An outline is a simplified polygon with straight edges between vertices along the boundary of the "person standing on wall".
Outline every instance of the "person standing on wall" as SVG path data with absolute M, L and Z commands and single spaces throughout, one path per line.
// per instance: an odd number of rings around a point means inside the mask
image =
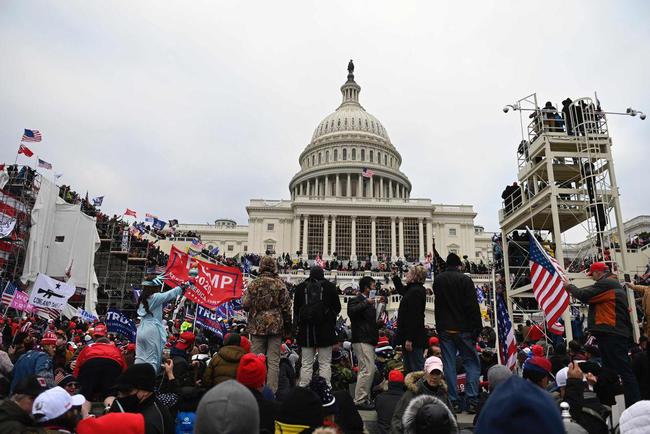
M 357 408 L 364 410 L 373 410 L 374 406 L 370 399 L 375 369 L 375 347 L 378 341 L 378 330 L 375 304 L 380 298 L 376 298 L 376 281 L 367 275 L 359 280 L 359 292 L 356 297 L 350 299 L 347 306 L 348 316 L 351 322 L 351 340 L 353 350 L 357 357 L 359 369 L 354 397 L 354 402 Z

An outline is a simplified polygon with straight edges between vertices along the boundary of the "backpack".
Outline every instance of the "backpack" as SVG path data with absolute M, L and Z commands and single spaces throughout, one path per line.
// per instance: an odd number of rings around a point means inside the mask
M 175 434 L 192 434 L 193 432 L 196 416 L 196 412 L 179 412 L 176 419 Z
M 310 279 L 309 283 L 306 285 L 304 294 L 305 296 L 305 301 L 299 312 L 299 322 L 302 324 L 316 324 L 322 322 L 325 318 L 323 298 L 323 291 L 321 283 L 319 281 Z

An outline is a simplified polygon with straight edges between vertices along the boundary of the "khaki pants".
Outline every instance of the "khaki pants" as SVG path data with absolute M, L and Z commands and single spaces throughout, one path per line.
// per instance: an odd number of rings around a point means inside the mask
M 319 372 L 320 376 L 326 380 L 327 384 L 331 386 L 331 369 L 332 347 L 333 346 L 316 348 L 312 347 L 303 347 L 301 350 L 302 365 L 301 366 L 299 386 L 302 387 L 307 387 L 313 376 L 313 366 L 315 359 L 315 352 L 318 351 Z
M 254 354 L 263 354 L 266 356 L 267 370 L 267 376 L 266 383 L 271 390 L 275 393 L 277 391 L 278 385 L 280 354 L 281 336 L 277 335 L 268 336 L 252 335 L 251 340 L 251 352 Z
M 353 343 L 352 348 L 357 358 L 359 369 L 355 390 L 354 401 L 355 404 L 360 404 L 365 401 L 369 401 L 371 397 L 371 390 L 373 382 L 375 370 L 375 346 L 365 343 Z

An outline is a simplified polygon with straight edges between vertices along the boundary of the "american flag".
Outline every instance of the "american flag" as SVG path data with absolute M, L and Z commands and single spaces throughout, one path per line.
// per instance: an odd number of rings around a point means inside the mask
M 363 168 L 362 175 L 363 177 L 370 178 L 374 176 L 375 174 L 375 172 L 370 169 L 366 168 Z
M 21 141 L 26 142 L 39 142 L 42 140 L 42 136 L 39 130 L 24 129 L 24 133 L 22 137 Z
M 497 322 L 500 347 L 500 355 L 501 363 L 511 370 L 515 368 L 516 363 L 517 347 L 513 329 L 504 298 L 502 294 L 497 294 Z
M 564 282 L 566 279 L 565 272 L 559 263 L 553 258 L 549 256 L 536 239 L 532 233 L 528 230 L 530 246 L 530 279 L 532 283 L 533 293 L 540 307 L 544 313 L 547 324 L 549 328 L 557 333 L 562 333 L 564 328 L 558 321 L 558 320 L 569 305 L 569 296 L 567 292 L 564 288 Z
M 38 167 L 41 167 L 50 170 L 52 169 L 52 164 L 43 160 L 39 158 L 38 161 Z
M 10 305 L 15 295 L 17 288 L 12 282 L 7 282 L 7 283 L 1 297 L 1 302 L 7 305 Z
M 127 208 L 125 212 L 124 213 L 125 216 L 128 216 L 137 217 L 136 212 L 128 208 Z
M 50 319 L 54 319 L 59 318 L 60 314 L 59 310 L 49 308 L 37 307 L 35 309 L 36 314 L 42 317 Z

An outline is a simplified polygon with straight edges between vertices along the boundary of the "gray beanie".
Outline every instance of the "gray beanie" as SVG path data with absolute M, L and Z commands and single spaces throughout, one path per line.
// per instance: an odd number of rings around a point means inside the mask
M 498 386 L 508 380 L 512 375 L 512 373 L 506 366 L 497 364 L 489 368 L 487 373 L 487 377 L 489 384 L 489 388 L 491 392 Z
M 247 388 L 234 380 L 228 380 L 214 387 L 207 392 L 200 401 L 197 409 L 194 430 L 196 434 L 218 433 L 223 434 L 257 434 L 259 430 L 259 409 L 254 396 Z

